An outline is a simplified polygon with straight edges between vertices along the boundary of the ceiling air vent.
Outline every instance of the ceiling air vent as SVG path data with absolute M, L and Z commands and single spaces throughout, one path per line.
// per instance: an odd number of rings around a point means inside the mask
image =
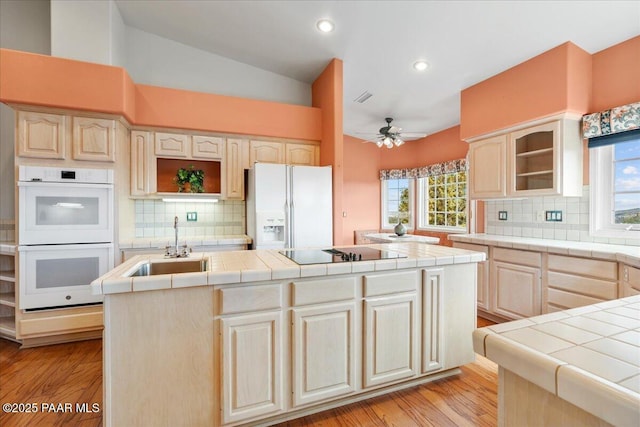
M 355 99 L 354 98 L 354 102 L 361 103 L 361 104 L 368 100 L 368 99 L 373 95 L 367 91 L 365 91 Z

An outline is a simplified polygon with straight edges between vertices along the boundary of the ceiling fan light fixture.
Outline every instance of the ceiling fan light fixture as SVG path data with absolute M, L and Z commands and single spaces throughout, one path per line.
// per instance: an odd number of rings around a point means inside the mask
M 403 144 L 405 142 L 402 139 L 398 138 L 397 137 L 394 141 L 395 146 L 399 146 Z
M 426 70 L 429 66 L 427 62 L 422 60 L 421 60 L 414 62 L 413 67 L 414 69 L 421 72 Z
M 333 22 L 327 19 L 322 19 L 318 21 L 317 20 L 316 26 L 319 31 L 324 33 L 328 33 L 333 31 L 335 27 Z
M 381 148 L 383 146 L 383 142 L 382 140 L 378 140 L 377 142 L 376 140 L 376 144 L 378 148 Z

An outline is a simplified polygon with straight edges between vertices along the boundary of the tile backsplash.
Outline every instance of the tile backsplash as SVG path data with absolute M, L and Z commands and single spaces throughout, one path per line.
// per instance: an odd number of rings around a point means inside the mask
M 246 219 L 245 201 L 220 201 L 216 203 L 194 203 L 164 202 L 160 200 L 135 200 L 135 237 L 140 238 L 155 237 L 172 237 L 174 233 L 174 217 L 178 215 L 180 237 L 231 235 L 246 234 Z M 197 212 L 197 221 L 187 221 L 187 212 Z
M 628 239 L 595 237 L 589 236 L 589 212 L 590 208 L 589 195 L 589 186 L 584 186 L 582 196 L 578 197 L 543 196 L 517 200 L 491 200 L 485 202 L 485 230 L 487 234 L 548 239 L 629 245 L 640 245 L 640 239 Z M 545 222 L 544 211 L 561 211 L 562 221 Z M 499 220 L 499 212 L 507 212 L 507 220 Z

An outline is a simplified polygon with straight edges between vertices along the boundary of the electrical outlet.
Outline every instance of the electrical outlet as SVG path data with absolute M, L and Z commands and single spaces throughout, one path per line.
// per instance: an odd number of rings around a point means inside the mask
M 561 222 L 562 220 L 562 211 L 558 211 L 555 210 L 551 211 L 545 211 L 545 221 L 552 222 Z
M 508 212 L 506 211 L 499 211 L 498 214 L 498 220 L 505 221 L 507 220 L 508 216 Z
M 187 211 L 186 216 L 187 221 L 197 221 L 197 212 L 188 212 Z

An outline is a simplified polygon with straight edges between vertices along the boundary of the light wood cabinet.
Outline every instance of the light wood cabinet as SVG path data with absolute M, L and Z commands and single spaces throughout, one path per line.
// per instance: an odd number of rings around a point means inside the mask
M 220 160 L 224 158 L 224 152 L 225 142 L 224 138 L 211 136 L 202 136 L 194 135 L 192 138 L 192 144 L 191 157 L 199 159 L 211 159 Z
M 14 340 L 16 339 L 16 294 L 15 265 L 15 250 L 11 251 L 5 248 L 0 245 L 0 337 L 5 337 Z
M 539 122 L 530 126 L 504 131 L 490 137 L 471 142 L 469 149 L 470 171 L 469 193 L 472 199 L 483 199 L 545 195 L 580 196 L 582 192 L 582 140 L 580 136 L 580 120 L 566 115 L 561 117 Z
M 285 148 L 286 151 L 285 156 L 285 160 L 286 164 L 291 165 L 318 166 L 319 162 L 319 147 L 316 145 L 304 144 L 286 143 Z
M 546 289 L 546 312 L 553 312 L 597 303 L 618 298 L 618 263 L 613 261 L 599 260 L 553 254 L 549 254 L 547 262 Z
M 454 242 L 453 247 L 485 253 L 486 259 L 485 261 L 477 263 L 477 288 L 476 292 L 477 308 L 487 311 L 490 311 L 489 274 L 489 249 L 487 246 L 481 245 L 458 242 Z
M 146 131 L 131 131 L 131 138 L 130 187 L 131 196 L 141 196 L 156 192 L 155 184 L 156 166 L 153 154 L 153 145 L 151 133 Z
M 292 381 L 293 387 L 293 406 L 299 406 L 354 392 L 356 371 L 355 356 L 356 343 L 355 334 L 355 301 L 342 303 L 292 309 L 293 322 L 293 359 Z
M 18 130 L 17 141 L 17 155 L 21 157 L 43 158 L 50 159 L 65 159 L 67 140 L 67 116 L 55 114 L 23 111 L 18 111 L 17 116 L 17 126 Z
M 421 322 L 418 318 L 418 301 L 417 292 L 421 277 L 413 271 L 368 274 L 364 276 L 364 312 L 363 331 L 364 335 L 363 352 L 363 388 L 372 387 L 414 376 L 418 373 L 418 331 L 421 327 Z
M 276 163 L 285 164 L 285 144 L 278 142 L 261 141 L 257 140 L 251 140 L 249 143 L 249 158 L 250 166 L 257 162 L 268 163 Z
M 190 157 L 189 156 L 190 135 L 169 133 L 156 132 L 154 137 L 155 139 L 155 155 L 159 157 L 184 158 Z
M 228 138 L 226 142 L 225 171 L 225 180 L 224 195 L 226 199 L 244 200 L 244 167 L 243 162 L 245 146 L 246 141 L 239 139 Z
M 115 161 L 116 130 L 116 121 L 111 119 L 103 119 L 83 117 L 72 117 L 72 124 L 73 133 L 72 156 L 74 160 L 113 162 Z
M 541 314 L 541 268 L 542 264 L 541 253 L 535 252 L 493 247 L 492 251 L 490 279 L 491 305 L 489 311 L 509 319 L 517 319 L 529 317 Z
M 282 312 L 273 312 L 233 316 L 221 319 L 222 341 L 222 419 L 224 424 L 245 420 L 267 414 L 275 414 L 283 410 L 282 357 L 282 334 L 281 330 Z
M 469 147 L 469 158 L 470 162 L 469 171 L 469 194 L 472 199 L 477 199 L 503 197 L 506 195 L 507 161 L 507 152 L 506 135 L 500 135 L 488 139 L 472 143 Z
M 640 268 L 633 267 L 625 264 L 620 264 L 620 297 L 625 297 L 632 296 L 640 294 Z

